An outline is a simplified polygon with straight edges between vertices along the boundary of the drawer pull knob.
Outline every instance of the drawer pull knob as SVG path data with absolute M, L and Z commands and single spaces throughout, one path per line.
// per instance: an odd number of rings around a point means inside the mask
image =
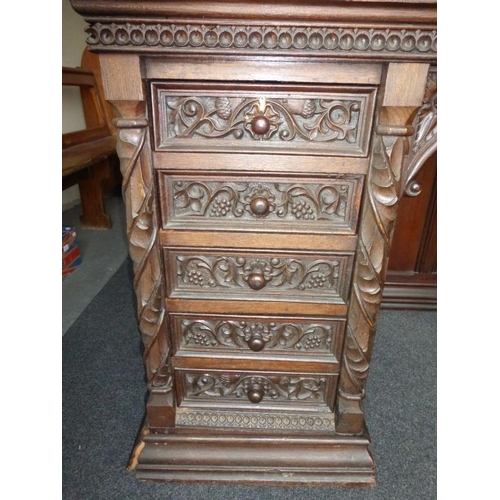
M 261 115 L 257 115 L 252 119 L 251 124 L 251 128 L 253 133 L 257 135 L 263 135 L 267 133 L 269 131 L 270 127 L 270 123 L 269 119 L 265 116 Z
M 260 336 L 254 336 L 249 339 L 247 343 L 250 349 L 256 352 L 260 351 L 265 347 L 265 343 L 264 339 Z
M 259 273 L 252 273 L 248 278 L 247 282 L 250 287 L 254 290 L 259 290 L 263 288 L 267 283 L 265 279 L 264 275 L 263 275 Z
M 265 197 L 261 196 L 256 196 L 251 199 L 250 205 L 250 209 L 254 215 L 263 216 L 268 215 L 270 207 L 269 201 Z
M 248 391 L 247 394 L 249 401 L 256 404 L 261 402 L 264 396 L 264 391 L 260 385 L 254 383 Z

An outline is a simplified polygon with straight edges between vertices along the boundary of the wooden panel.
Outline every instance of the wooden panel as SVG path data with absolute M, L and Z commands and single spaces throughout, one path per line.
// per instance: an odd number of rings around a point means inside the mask
M 437 170 L 436 153 L 425 164 L 415 180 L 421 185 L 422 191 L 418 197 L 405 197 L 401 199 L 398 217 L 395 227 L 391 250 L 389 256 L 389 270 L 401 272 L 419 272 L 418 265 L 421 244 L 427 237 L 431 222 L 430 218 L 435 217 L 432 207 L 436 192 L 436 187 L 435 183 Z
M 217 172 L 231 172 L 236 175 L 247 173 L 272 173 L 277 176 L 290 173 L 295 175 L 320 174 L 336 175 L 341 174 L 367 174 L 369 162 L 367 158 L 323 156 L 299 156 L 284 154 L 246 154 L 241 151 L 230 153 L 215 153 L 173 152 L 156 152 L 153 156 L 155 169 L 166 169 L 170 171 L 187 171 L 213 172 L 216 176 Z M 214 172 L 214 165 L 217 165 L 217 171 Z
M 319 373 L 338 373 L 339 369 L 339 364 L 335 359 L 318 358 L 316 359 L 307 357 L 301 358 L 296 358 L 292 361 L 283 359 L 272 359 L 268 356 L 254 357 L 254 358 L 238 356 L 230 357 L 225 356 L 220 353 L 205 357 L 195 356 L 194 353 L 182 353 L 182 355 L 172 356 L 172 366 L 176 368 L 189 370 L 193 369 L 210 370 L 226 370 L 257 371 L 262 369 L 264 364 L 271 362 L 269 365 L 275 372 L 288 372 L 292 370 L 296 372 Z
M 101 71 L 103 82 L 103 86 L 105 98 L 110 101 L 140 101 L 144 100 L 143 84 L 142 82 L 139 56 L 131 54 L 100 54 L 100 61 Z
M 435 310 L 437 306 L 437 153 L 434 153 L 425 163 L 415 180 L 421 187 L 421 194 L 417 197 L 403 197 L 400 203 L 400 211 L 395 228 L 388 266 L 388 271 L 384 288 L 382 307 L 388 309 L 402 309 Z
M 245 180 L 238 177 L 218 176 L 167 175 L 164 170 L 158 174 L 163 228 L 173 228 L 211 230 L 247 231 L 251 230 L 260 232 L 273 231 L 294 232 L 306 231 L 313 233 L 356 234 L 358 215 L 363 181 L 361 177 L 345 176 L 332 179 L 312 178 L 306 180 L 294 178 L 275 179 L 268 177 L 252 177 Z
M 328 0 L 317 0 L 312 2 L 272 0 L 240 0 L 199 2 L 175 1 L 165 1 L 148 2 L 147 14 L 152 17 L 176 17 L 201 20 L 212 19 L 257 19 L 261 21 L 273 19 L 295 21 L 308 26 L 315 22 L 330 22 L 333 18 L 340 22 L 355 21 L 359 23 L 374 21 L 381 23 L 395 22 L 404 23 L 435 23 L 437 18 L 434 0 L 394 0 L 377 1 L 373 0 L 341 1 L 333 3 Z M 83 15 L 95 15 L 133 16 L 139 19 L 145 15 L 145 8 L 143 4 L 128 0 L 115 0 L 111 3 L 97 0 L 71 0 L 72 6 Z M 402 5 L 393 6 L 394 3 Z M 374 2 L 373 6 L 368 4 Z M 429 8 L 425 8 L 427 3 Z
M 223 300 L 246 299 L 256 301 L 279 301 L 298 300 L 306 302 L 321 302 L 346 304 L 353 259 L 353 253 L 298 254 L 287 254 L 275 252 L 215 251 L 207 249 L 164 249 L 165 267 L 167 271 L 167 293 L 170 298 L 188 298 L 211 299 L 217 297 Z
M 316 316 L 320 315 L 331 316 L 345 316 L 347 312 L 347 305 L 343 304 L 334 304 L 315 302 L 308 303 L 303 301 L 291 300 L 284 302 L 278 302 L 273 300 L 261 301 L 247 299 L 243 301 L 220 299 L 215 300 L 195 299 L 187 299 L 167 298 L 167 310 L 171 312 L 214 314 L 237 314 L 290 315 L 305 315 Z
M 257 316 L 203 315 L 171 314 L 170 319 L 174 352 L 178 356 L 204 356 L 209 357 L 219 354 L 225 355 L 232 361 L 239 358 L 284 360 L 322 360 L 326 358 L 339 363 L 341 343 L 345 320 L 341 319 L 282 317 Z
M 386 82 L 386 91 L 385 91 L 382 105 L 386 107 L 411 106 L 420 106 L 423 100 L 428 71 L 429 71 L 429 64 L 401 63 L 392 63 L 388 66 Z
M 278 84 L 235 84 L 228 86 L 190 82 L 186 83 L 153 83 L 152 88 L 155 135 L 155 146 L 157 150 L 179 150 L 258 151 L 304 152 L 308 154 L 332 154 L 352 156 L 366 156 L 375 100 L 375 88 L 363 87 L 285 86 Z
M 292 233 L 293 235 L 284 231 L 277 233 L 241 232 L 233 232 L 229 233 L 222 231 L 216 232 L 175 230 L 167 231 L 162 229 L 159 233 L 159 239 L 162 246 L 183 247 L 191 247 L 236 248 L 280 250 L 302 250 L 306 248 L 313 248 L 318 251 L 330 251 L 334 249 L 338 251 L 354 251 L 356 247 L 357 237 L 353 236 Z
M 292 60 L 282 61 L 278 65 L 273 61 L 248 58 L 238 62 L 226 59 L 212 59 L 208 61 L 204 58 L 189 60 L 185 58 L 179 59 L 173 57 L 167 62 L 157 58 L 146 58 L 146 70 L 148 79 L 214 81 L 220 80 L 226 82 L 228 73 L 233 81 L 270 81 L 304 83 L 319 83 L 372 85 L 380 83 L 382 67 L 380 64 L 372 64 L 368 63 L 360 64 L 332 63 L 328 65 L 323 64 L 321 60 L 315 61 L 309 60 L 298 63 Z

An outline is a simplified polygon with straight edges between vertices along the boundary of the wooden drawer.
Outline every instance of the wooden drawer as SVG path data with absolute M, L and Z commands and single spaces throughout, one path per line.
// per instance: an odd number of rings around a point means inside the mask
M 238 152 L 253 151 L 340 155 L 345 156 L 367 156 L 376 92 L 376 88 L 362 86 L 350 87 L 346 86 L 258 84 L 234 84 L 228 85 L 193 82 L 152 82 L 151 87 L 153 102 L 155 150 L 201 150 L 234 151 Z
M 179 406 L 191 406 L 202 407 L 215 406 L 222 408 L 249 409 L 262 408 L 287 410 L 326 411 L 333 406 L 333 400 L 338 376 L 334 374 L 326 374 L 290 373 L 266 371 L 208 370 L 184 370 L 176 369 L 175 374 L 176 388 L 179 400 Z
M 259 359 L 308 360 L 328 360 L 337 365 L 339 361 L 345 322 L 342 318 L 328 319 L 284 317 L 209 315 L 170 314 L 170 325 L 175 356 L 220 357 Z
M 159 178 L 163 229 L 180 228 L 185 229 L 245 231 L 316 232 L 335 234 L 356 234 L 359 209 L 364 176 L 339 176 L 335 178 L 286 178 L 253 177 L 249 180 L 244 180 L 238 177 L 221 176 L 169 175 L 164 171 L 160 171 Z
M 167 272 L 168 296 L 172 298 L 190 298 L 228 300 L 279 301 L 318 302 L 346 305 L 353 262 L 353 253 L 347 252 L 317 254 L 313 253 L 256 252 L 242 251 L 219 252 L 201 248 L 196 250 L 188 249 L 164 249 L 165 261 Z

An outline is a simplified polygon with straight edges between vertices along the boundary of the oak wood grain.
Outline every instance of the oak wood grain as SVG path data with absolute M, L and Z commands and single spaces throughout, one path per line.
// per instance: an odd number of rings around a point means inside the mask
M 146 422 L 131 463 L 140 479 L 163 481 L 207 481 L 261 484 L 375 485 L 374 472 L 363 402 L 394 227 L 402 194 L 419 194 L 418 171 L 436 146 L 437 122 L 435 63 L 437 55 L 437 11 L 435 1 L 352 0 L 300 2 L 296 0 L 187 2 L 71 0 L 73 5 L 89 22 L 87 42 L 101 59 L 105 93 L 119 114 L 118 127 L 130 245 L 149 392 Z M 421 267 L 429 265 L 432 238 L 426 238 L 417 259 Z

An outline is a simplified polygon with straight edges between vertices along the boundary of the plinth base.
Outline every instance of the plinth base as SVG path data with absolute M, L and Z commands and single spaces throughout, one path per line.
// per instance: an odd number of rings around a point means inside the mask
M 135 465 L 137 479 L 164 482 L 168 481 L 282 485 L 327 485 L 350 486 L 375 486 L 374 464 L 370 451 L 370 441 L 367 430 L 362 436 L 314 435 L 292 437 L 288 434 L 278 435 L 258 435 L 229 433 L 212 435 L 202 432 L 177 430 L 170 434 L 159 434 L 144 432 L 138 447 L 140 454 Z

